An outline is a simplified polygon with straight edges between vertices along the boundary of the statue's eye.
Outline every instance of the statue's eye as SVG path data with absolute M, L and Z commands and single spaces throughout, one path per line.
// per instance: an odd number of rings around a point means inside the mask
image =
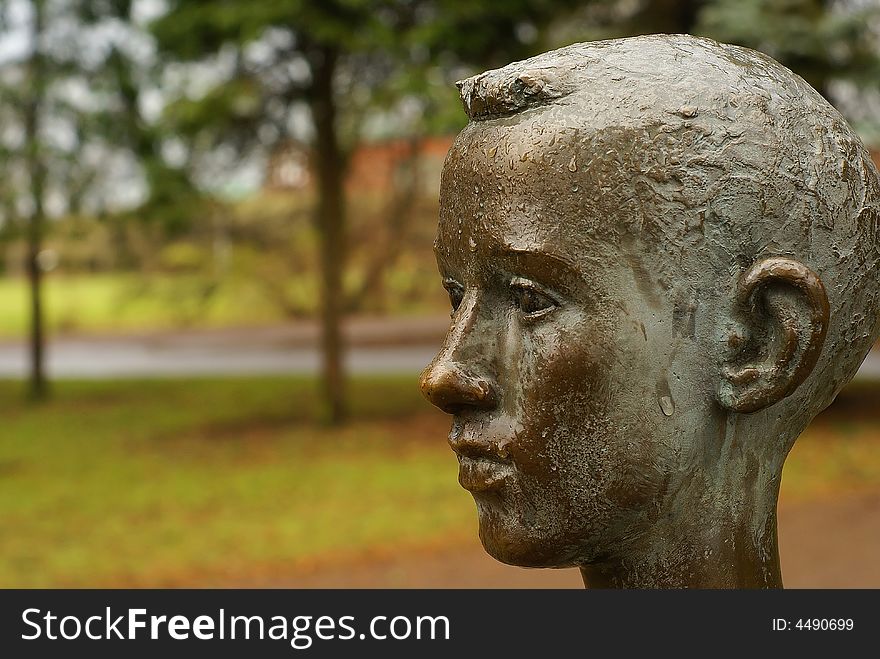
M 464 288 L 459 284 L 453 280 L 444 280 L 443 284 L 448 293 L 453 314 L 457 310 L 461 303 L 464 295 Z
M 558 303 L 546 292 L 542 290 L 533 282 L 520 278 L 515 278 L 510 285 L 515 306 L 529 319 L 535 319 L 545 315 L 558 307 Z

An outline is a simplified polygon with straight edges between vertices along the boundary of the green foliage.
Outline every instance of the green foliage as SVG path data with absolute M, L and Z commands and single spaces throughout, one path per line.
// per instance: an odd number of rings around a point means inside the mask
M 552 23 L 564 20 L 577 8 L 602 3 L 571 0 L 492 0 L 484 2 L 470 2 L 466 0 L 439 0 L 420 4 L 423 19 L 415 28 L 410 37 L 412 42 L 427 47 L 435 60 L 447 65 L 457 63 L 476 68 L 490 68 L 504 65 L 511 61 L 526 58 L 554 45 L 546 40 L 545 28 Z
M 168 105 L 165 111 L 165 119 L 179 136 L 191 137 L 206 129 L 213 130 L 223 134 L 234 134 L 242 124 L 253 125 L 259 114 L 262 101 L 258 82 L 252 78 L 238 77 L 215 87 L 198 100 L 185 97 L 177 99 Z
M 332 46 L 341 56 L 337 85 L 340 112 L 339 125 L 351 143 L 359 138 L 362 122 L 373 112 L 392 112 L 404 98 L 422 105 L 417 124 L 397 125 L 398 133 L 408 130 L 445 130 L 461 121 L 451 77 L 535 54 L 546 45 L 539 39 L 545 26 L 584 2 L 565 0 L 465 2 L 461 0 L 335 0 L 328 2 L 232 2 L 204 3 L 191 0 L 178 0 L 151 28 L 164 57 L 187 62 L 233 62 L 215 86 L 200 95 L 184 94 L 170 105 L 165 117 L 177 131 L 211 144 L 230 143 L 242 150 L 255 147 L 268 148 L 292 135 L 288 112 L 292 104 L 308 101 L 319 46 Z M 272 125 L 274 140 L 260 139 L 260 126 Z M 253 58 L 254 47 L 261 52 Z
M 292 0 L 284 2 L 263 2 L 229 1 L 206 4 L 197 0 L 178 0 L 172 3 L 169 12 L 154 23 L 153 29 L 162 49 L 177 58 L 187 60 L 199 59 L 208 54 L 220 52 L 223 48 L 232 44 L 243 45 L 261 38 L 269 28 L 290 29 L 301 39 L 314 43 L 336 43 L 351 51 L 387 46 L 391 43 L 400 12 L 405 11 L 410 3 L 405 0 L 328 0 L 318 3 L 305 0 Z
M 401 20 L 397 10 L 409 3 L 396 1 L 336 0 L 325 2 L 221 2 L 208 4 L 190 0 L 177 0 L 151 28 L 161 53 L 166 59 L 187 62 L 214 63 L 219 71 L 223 62 L 231 61 L 214 86 L 198 96 L 183 92 L 168 106 L 165 117 L 178 135 L 200 141 L 199 147 L 227 144 L 245 152 L 256 147 L 269 148 L 290 136 L 289 112 L 291 103 L 308 102 L 320 48 L 329 46 L 341 53 L 349 70 L 357 69 L 363 75 L 358 84 L 375 85 L 393 65 L 388 50 L 394 43 L 393 35 Z M 267 140 L 258 133 L 261 126 L 271 126 L 274 137 Z M 349 93 L 343 108 L 357 106 L 355 95 Z
M 6 21 L 0 21 L 0 37 L 8 37 L 13 9 L 29 9 L 32 19 L 17 31 L 18 38 L 26 38 L 29 46 L 20 57 L 6 59 L 0 68 L 0 116 L 6 129 L 0 141 L 0 179 L 11 184 L 5 188 L 0 209 L 4 220 L 17 220 L 22 206 L 30 208 L 22 214 L 29 218 L 54 193 L 72 213 L 81 212 L 85 200 L 98 210 L 105 208 L 107 183 L 105 161 L 81 157 L 86 150 L 103 151 L 108 157 L 137 147 L 126 135 L 137 116 L 125 99 L 136 83 L 132 76 L 133 55 L 125 52 L 119 41 L 95 42 L 95 35 L 110 24 L 125 25 L 129 2 L 88 2 L 84 0 L 18 0 L 0 7 Z M 33 19 L 39 8 L 40 24 Z
M 877 86 L 880 76 L 880 52 L 876 32 L 869 27 L 880 19 L 880 5 L 874 4 L 857 9 L 836 8 L 826 0 L 710 0 L 700 13 L 695 32 L 723 41 L 747 46 L 765 52 L 793 69 L 820 91 L 828 95 L 827 85 L 830 79 L 850 79 L 861 85 Z

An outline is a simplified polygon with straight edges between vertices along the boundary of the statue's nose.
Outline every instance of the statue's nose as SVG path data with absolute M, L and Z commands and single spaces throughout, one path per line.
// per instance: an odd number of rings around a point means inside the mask
M 465 373 L 460 365 L 443 359 L 441 355 L 425 369 L 420 378 L 420 389 L 427 400 L 446 413 L 455 415 L 469 410 L 482 411 L 493 409 L 497 404 L 496 388 L 490 380 Z

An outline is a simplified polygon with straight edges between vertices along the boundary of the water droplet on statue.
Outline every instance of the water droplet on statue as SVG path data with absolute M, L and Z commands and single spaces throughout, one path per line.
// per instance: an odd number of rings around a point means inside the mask
M 494 146 L 488 150 L 487 154 L 489 158 L 494 158 L 497 152 L 497 146 Z
M 476 250 L 477 245 L 473 238 L 474 237 L 469 237 L 469 247 L 472 252 Z
M 577 167 L 576 158 L 577 157 L 573 156 L 568 166 L 569 171 L 571 172 L 575 172 L 577 171 Z
M 674 403 L 669 396 L 664 396 L 659 399 L 659 405 L 663 413 L 667 416 L 671 416 L 674 412 L 675 408 Z

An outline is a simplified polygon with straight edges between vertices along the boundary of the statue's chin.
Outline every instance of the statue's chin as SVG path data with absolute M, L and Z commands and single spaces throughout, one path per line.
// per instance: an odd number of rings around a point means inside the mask
M 498 561 L 513 566 L 533 568 L 562 568 L 575 567 L 583 562 L 577 558 L 579 553 L 559 543 L 557 538 L 537 536 L 523 529 L 511 528 L 507 526 L 501 528 L 491 520 L 485 520 L 480 518 L 480 540 L 486 552 Z

